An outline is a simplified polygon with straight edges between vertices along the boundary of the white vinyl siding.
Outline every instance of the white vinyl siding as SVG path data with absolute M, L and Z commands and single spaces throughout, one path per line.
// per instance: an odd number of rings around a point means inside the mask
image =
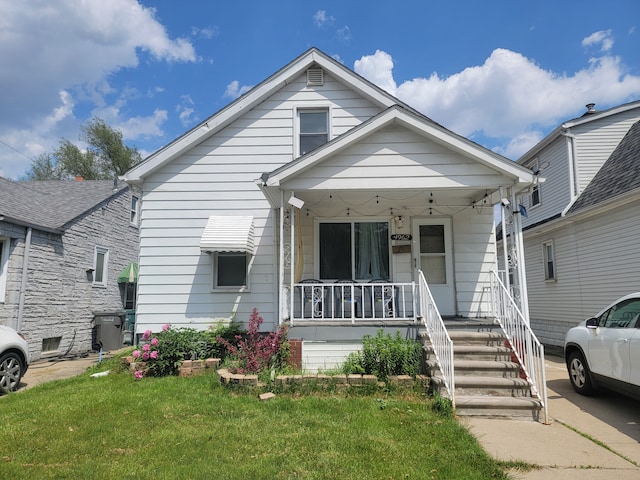
M 630 204 L 540 235 L 525 232 L 525 256 L 532 328 L 543 343 L 561 346 L 567 330 L 621 296 L 637 290 L 640 283 L 640 237 L 640 200 Z M 543 257 L 540 253 L 542 242 L 547 240 L 552 233 L 557 272 L 562 272 L 555 282 L 545 282 Z
M 278 249 L 275 244 L 274 235 L 278 224 L 273 211 L 254 181 L 264 172 L 269 172 L 294 159 L 294 115 L 297 108 L 331 108 L 331 135 L 339 135 L 379 112 L 380 108 L 363 99 L 325 73 L 324 86 L 307 88 L 305 72 L 272 96 L 214 135 L 188 151 L 145 179 L 141 216 L 140 272 L 136 318 L 138 330 L 159 329 L 163 324 L 187 323 L 195 327 L 206 328 L 213 320 L 234 318 L 245 323 L 255 306 L 265 320 L 262 329 L 271 329 L 277 320 Z M 250 292 L 237 293 L 211 292 L 212 259 L 200 252 L 199 241 L 210 215 L 250 215 L 254 217 L 256 251 L 251 260 Z M 308 247 L 304 252 L 305 260 L 313 253 Z
M 640 113 L 636 108 L 611 117 L 607 117 L 572 128 L 570 132 L 576 136 L 576 153 L 579 160 L 578 183 L 579 192 L 582 192 L 614 150 L 633 124 L 640 118 Z

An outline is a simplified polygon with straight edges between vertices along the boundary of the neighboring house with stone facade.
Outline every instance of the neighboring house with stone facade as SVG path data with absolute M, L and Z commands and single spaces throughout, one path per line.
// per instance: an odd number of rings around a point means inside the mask
M 91 351 L 94 342 L 92 338 L 95 315 L 123 312 L 123 306 L 117 277 L 129 263 L 137 261 L 139 248 L 138 222 L 140 198 L 126 184 L 109 181 L 90 181 L 84 180 L 15 182 L 0 178 L 0 323 L 20 330 L 27 337 L 33 361 L 43 357 Z
M 567 330 L 623 295 L 640 290 L 640 157 L 640 100 L 602 111 L 596 111 L 591 103 L 583 116 L 563 123 L 520 159 L 517 163 L 539 173 L 546 181 L 535 186 L 522 201 L 528 216 L 522 219 L 526 272 L 526 281 L 531 325 L 538 338 L 547 345 L 562 346 Z

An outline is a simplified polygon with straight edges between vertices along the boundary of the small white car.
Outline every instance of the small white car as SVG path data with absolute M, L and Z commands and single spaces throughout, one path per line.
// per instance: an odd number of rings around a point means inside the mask
M 6 326 L 0 325 L 0 393 L 7 393 L 15 390 L 18 386 L 22 377 L 28 369 L 30 357 L 28 345 L 23 335 L 11 328 Z
M 606 307 L 595 316 L 582 322 L 568 331 L 565 338 L 565 359 L 571 383 L 575 391 L 584 395 L 591 395 L 599 388 L 606 388 L 635 398 L 640 399 L 640 291 L 623 297 Z

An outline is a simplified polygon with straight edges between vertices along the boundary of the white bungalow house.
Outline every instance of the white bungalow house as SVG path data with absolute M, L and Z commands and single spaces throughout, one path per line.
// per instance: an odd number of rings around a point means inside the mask
M 158 151 L 125 175 L 126 182 L 142 187 L 141 238 L 136 327 L 139 332 L 167 324 L 206 328 L 218 319 L 246 321 L 255 306 L 264 318 L 266 330 L 289 324 L 289 338 L 302 340 L 302 363 L 305 368 L 331 367 L 355 347 L 364 335 L 382 327 L 400 329 L 411 337 L 430 318 L 450 317 L 483 318 L 497 315 L 491 300 L 491 286 L 498 261 L 493 208 L 503 198 L 512 198 L 535 183 L 533 172 L 442 127 L 313 47 L 209 119 Z
M 596 110 L 594 104 L 587 105 L 588 110 L 582 116 L 562 123 L 521 158 L 517 163 L 543 175 L 546 181 L 533 187 L 532 191 L 518 201 L 527 209 L 527 217 L 522 219 L 522 234 L 526 265 L 526 280 L 531 327 L 545 345 L 562 347 L 567 330 L 617 299 L 640 288 L 640 139 L 640 100 L 600 111 Z

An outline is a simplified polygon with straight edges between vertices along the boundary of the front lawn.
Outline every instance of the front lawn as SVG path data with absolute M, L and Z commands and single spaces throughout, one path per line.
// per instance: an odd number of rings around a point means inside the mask
M 430 406 L 430 401 L 418 394 L 401 395 L 321 394 L 310 396 L 279 395 L 270 401 L 260 402 L 256 394 L 232 392 L 219 385 L 215 376 L 146 378 L 136 381 L 130 373 L 112 373 L 106 377 L 92 378 L 87 374 L 72 379 L 50 383 L 0 398 L 1 419 L 0 436 L 0 477 L 16 479 L 79 478 L 114 479 L 138 478 L 153 479 L 463 479 L 508 478 L 500 466 L 484 452 L 473 437 L 454 418 L 438 415 Z

